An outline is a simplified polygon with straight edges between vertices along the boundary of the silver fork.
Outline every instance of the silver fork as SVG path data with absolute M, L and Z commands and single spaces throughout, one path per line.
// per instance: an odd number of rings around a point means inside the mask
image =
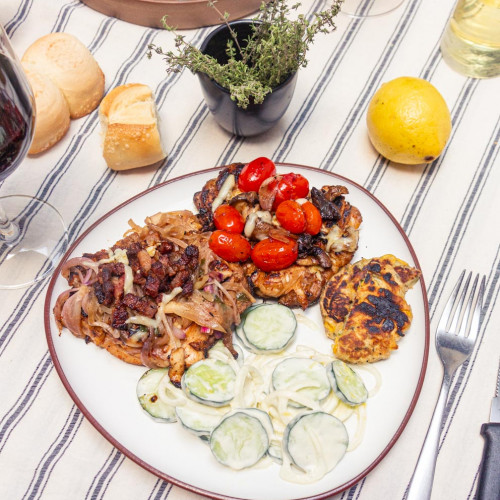
M 472 273 L 469 274 L 459 298 L 459 294 L 466 271 L 463 271 L 460 276 L 445 307 L 439 322 L 436 334 L 436 348 L 444 369 L 444 375 L 439 396 L 427 434 L 413 475 L 407 493 L 406 500 L 426 500 L 430 499 L 438 450 L 439 440 L 445 408 L 452 379 L 458 367 L 462 365 L 472 353 L 479 330 L 481 313 L 485 286 L 485 277 L 483 276 L 478 289 L 479 275 L 475 277 L 472 286 L 470 286 Z

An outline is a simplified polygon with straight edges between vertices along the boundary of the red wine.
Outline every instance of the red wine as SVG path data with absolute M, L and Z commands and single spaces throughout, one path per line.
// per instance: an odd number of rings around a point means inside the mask
M 18 165 L 25 156 L 31 143 L 34 124 L 34 105 L 25 75 L 19 63 L 0 53 L 0 180 L 5 179 Z

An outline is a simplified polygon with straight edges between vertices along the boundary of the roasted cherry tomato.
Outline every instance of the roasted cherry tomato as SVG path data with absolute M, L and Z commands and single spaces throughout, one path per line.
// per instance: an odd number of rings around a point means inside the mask
M 308 201 L 307 201 L 300 206 L 303 211 L 305 216 L 306 221 L 305 232 L 312 235 L 316 235 L 320 232 L 322 225 L 322 220 L 320 212 L 314 204 Z
M 292 233 L 298 234 L 303 233 L 306 228 L 306 217 L 301 205 L 295 201 L 291 200 L 286 200 L 279 205 L 276 210 L 276 218 L 283 228 Z
M 293 200 L 307 196 L 309 192 L 309 184 L 306 178 L 300 174 L 290 173 L 283 175 L 279 181 L 276 188 L 276 194 L 273 206 L 274 211 L 283 201 L 289 200 Z
M 238 183 L 238 188 L 242 191 L 246 192 L 253 191 L 258 192 L 259 188 L 264 180 L 276 174 L 276 168 L 274 163 L 269 159 L 265 157 L 259 157 L 248 163 L 242 170 L 239 176 Z
M 250 256 L 251 252 L 251 246 L 248 240 L 243 235 L 220 230 L 215 230 L 209 238 L 209 247 L 221 258 L 229 262 L 238 262 L 247 260 Z
M 298 246 L 296 242 L 292 240 L 285 242 L 271 238 L 267 238 L 257 243 L 253 248 L 251 254 L 251 258 L 255 265 L 260 269 L 267 272 L 277 271 L 288 267 L 294 263 L 298 256 Z
M 245 222 L 243 217 L 237 209 L 230 205 L 225 204 L 218 206 L 213 215 L 215 227 L 218 229 L 227 231 L 233 233 L 242 233 L 245 225 Z

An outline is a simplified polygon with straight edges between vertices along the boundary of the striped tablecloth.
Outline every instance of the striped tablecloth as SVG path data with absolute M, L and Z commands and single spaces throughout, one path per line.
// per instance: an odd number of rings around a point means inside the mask
M 149 60 L 145 56 L 149 42 L 167 46 L 172 43 L 172 35 L 163 31 L 136 26 L 97 13 L 76 0 L 1 0 L 0 19 L 20 56 L 35 39 L 50 32 L 62 31 L 73 34 L 89 47 L 106 75 L 106 90 L 127 82 L 147 83 L 155 91 L 168 158 L 160 168 L 118 173 L 108 170 L 101 155 L 97 112 L 72 122 L 69 132 L 59 144 L 39 157 L 29 159 L 0 186 L 0 194 L 24 193 L 40 196 L 59 208 L 68 225 L 71 242 L 105 212 L 148 187 L 188 172 L 265 155 L 277 161 L 314 166 L 346 176 L 365 187 L 385 204 L 408 234 L 420 261 L 428 292 L 432 337 L 450 287 L 464 267 L 475 270 L 487 276 L 487 290 L 479 342 L 469 362 L 461 368 L 453 384 L 441 440 L 432 499 L 473 499 L 483 447 L 480 424 L 488 420 L 500 350 L 500 309 L 498 305 L 500 264 L 500 79 L 476 80 L 454 73 L 442 60 L 438 44 L 455 1 L 409 0 L 389 15 L 361 20 L 339 15 L 336 33 L 320 37 L 309 53 L 309 66 L 301 70 L 291 106 L 279 124 L 267 135 L 251 139 L 234 138 L 216 126 L 203 101 L 197 78 L 187 71 L 167 76 L 160 58 Z M 80 412 L 64 389 L 49 356 L 43 325 L 43 308 L 48 279 L 30 288 L 0 293 L 0 499 L 195 499 L 198 495 L 162 481 L 134 463 L 102 437 Z M 375 153 L 368 140 L 365 122 L 366 107 L 374 91 L 384 82 L 401 75 L 425 77 L 439 89 L 450 107 L 454 127 L 445 153 L 431 165 L 411 167 L 391 164 Z M 438 394 L 443 371 L 432 342 L 425 381 L 412 418 L 388 455 L 365 479 L 335 498 L 369 500 L 402 499 L 414 469 Z M 189 40 L 199 44 L 210 28 L 184 32 Z M 304 0 L 302 10 L 308 15 L 324 5 L 322 1 Z

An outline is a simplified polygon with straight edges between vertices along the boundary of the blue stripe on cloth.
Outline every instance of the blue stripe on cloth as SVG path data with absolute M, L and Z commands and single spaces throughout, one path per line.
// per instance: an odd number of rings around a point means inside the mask
M 125 458 L 125 457 L 120 451 L 115 448 L 113 448 L 98 474 L 94 476 L 91 487 L 89 489 L 85 497 L 87 499 L 96 500 L 104 498 L 107 489 L 111 481 L 119 469 Z
M 371 97 L 380 84 L 382 78 L 390 63 L 401 43 L 404 36 L 408 31 L 415 16 L 421 0 L 415 0 L 408 3 L 382 54 L 379 58 L 376 64 L 350 112 L 350 116 L 336 136 L 329 151 L 319 166 L 326 170 L 333 170 L 336 163 L 355 127 L 363 115 Z
M 65 424 L 58 435 L 44 455 L 35 471 L 28 488 L 23 497 L 23 499 L 35 500 L 40 497 L 53 469 L 64 452 L 71 442 L 71 438 L 78 429 L 82 422 L 83 417 L 78 408 L 74 405 L 66 420 Z
M 172 490 L 173 485 L 163 480 L 159 479 L 156 483 L 153 489 L 148 497 L 148 500 L 166 500 Z
M 8 440 L 10 435 L 18 423 L 30 409 L 41 389 L 51 372 L 53 367 L 48 351 L 38 364 L 35 370 L 31 375 L 28 382 L 19 396 L 15 403 L 6 413 L 0 421 L 0 454 Z

